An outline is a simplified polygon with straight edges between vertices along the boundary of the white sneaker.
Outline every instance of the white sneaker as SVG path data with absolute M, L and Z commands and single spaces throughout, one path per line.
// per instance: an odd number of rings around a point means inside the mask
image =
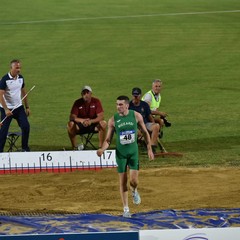
M 128 211 L 124 211 L 123 213 L 123 217 L 127 218 L 131 218 L 131 213 Z
M 131 213 L 130 215 L 129 207 L 124 207 L 123 217 L 127 218 L 131 218 Z
M 141 202 L 141 198 L 137 190 L 133 191 L 132 190 L 133 203 L 137 205 L 139 205 Z

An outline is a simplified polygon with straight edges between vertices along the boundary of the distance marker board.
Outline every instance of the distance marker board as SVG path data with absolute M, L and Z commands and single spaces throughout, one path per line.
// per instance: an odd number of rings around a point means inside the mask
M 26 173 L 51 172 L 68 172 L 76 170 L 98 170 L 104 168 L 112 168 L 117 166 L 116 161 L 115 154 L 115 150 L 106 150 L 101 157 L 97 157 L 96 151 L 84 150 L 86 151 L 54 151 L 32 152 L 14 152 L 0 153 L 0 174 Z

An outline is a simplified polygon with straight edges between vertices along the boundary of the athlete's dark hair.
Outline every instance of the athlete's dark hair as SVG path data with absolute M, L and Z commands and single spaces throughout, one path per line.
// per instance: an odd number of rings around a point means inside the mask
M 117 100 L 124 100 L 128 105 L 129 103 L 129 98 L 126 96 L 122 95 L 118 97 Z

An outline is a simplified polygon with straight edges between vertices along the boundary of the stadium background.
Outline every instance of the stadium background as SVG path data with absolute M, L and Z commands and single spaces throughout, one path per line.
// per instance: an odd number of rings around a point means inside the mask
M 144 92 L 150 89 L 152 79 L 161 78 L 164 83 L 162 110 L 169 112 L 169 119 L 173 124 L 171 128 L 164 130 L 164 145 L 168 151 L 183 152 L 183 158 L 159 158 L 149 163 L 145 155 L 141 155 L 140 191 L 143 197 L 143 204 L 138 208 L 133 208 L 133 211 L 149 211 L 155 209 L 185 209 L 207 207 L 222 207 L 232 208 L 239 207 L 239 181 L 237 177 L 239 172 L 240 148 L 239 123 L 239 62 L 240 58 L 239 1 L 235 0 L 206 1 L 184 0 L 176 1 L 138 0 L 117 2 L 112 0 L 101 0 L 35 1 L 25 0 L 18 4 L 14 1 L 2 0 L 1 5 L 5 7 L 0 16 L 1 47 L 0 64 L 1 76 L 8 72 L 10 59 L 21 58 L 23 65 L 22 73 L 25 77 L 28 90 L 35 84 L 35 90 L 29 95 L 32 114 L 30 118 L 31 128 L 30 144 L 33 151 L 70 149 L 66 128 L 70 109 L 74 100 L 79 97 L 82 85 L 88 84 L 93 88 L 94 94 L 102 100 L 107 120 L 115 111 L 115 100 L 118 95 L 125 94 L 130 96 L 132 87 L 138 86 Z M 117 175 L 113 169 L 99 172 L 83 172 L 63 174 L 17 175 L 0 175 L 2 199 L 0 207 L 1 211 L 6 212 L 31 210 L 36 211 L 80 211 L 119 213 L 121 209 L 118 192 Z M 12 130 L 18 129 L 13 123 Z

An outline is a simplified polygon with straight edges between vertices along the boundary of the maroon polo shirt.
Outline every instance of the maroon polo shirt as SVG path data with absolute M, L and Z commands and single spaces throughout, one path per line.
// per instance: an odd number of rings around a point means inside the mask
M 75 101 L 71 110 L 71 114 L 73 114 L 77 116 L 79 118 L 88 118 L 92 119 L 96 118 L 99 113 L 103 112 L 102 104 L 101 103 L 99 99 L 92 97 L 90 103 L 84 102 L 83 98 L 81 98 Z

